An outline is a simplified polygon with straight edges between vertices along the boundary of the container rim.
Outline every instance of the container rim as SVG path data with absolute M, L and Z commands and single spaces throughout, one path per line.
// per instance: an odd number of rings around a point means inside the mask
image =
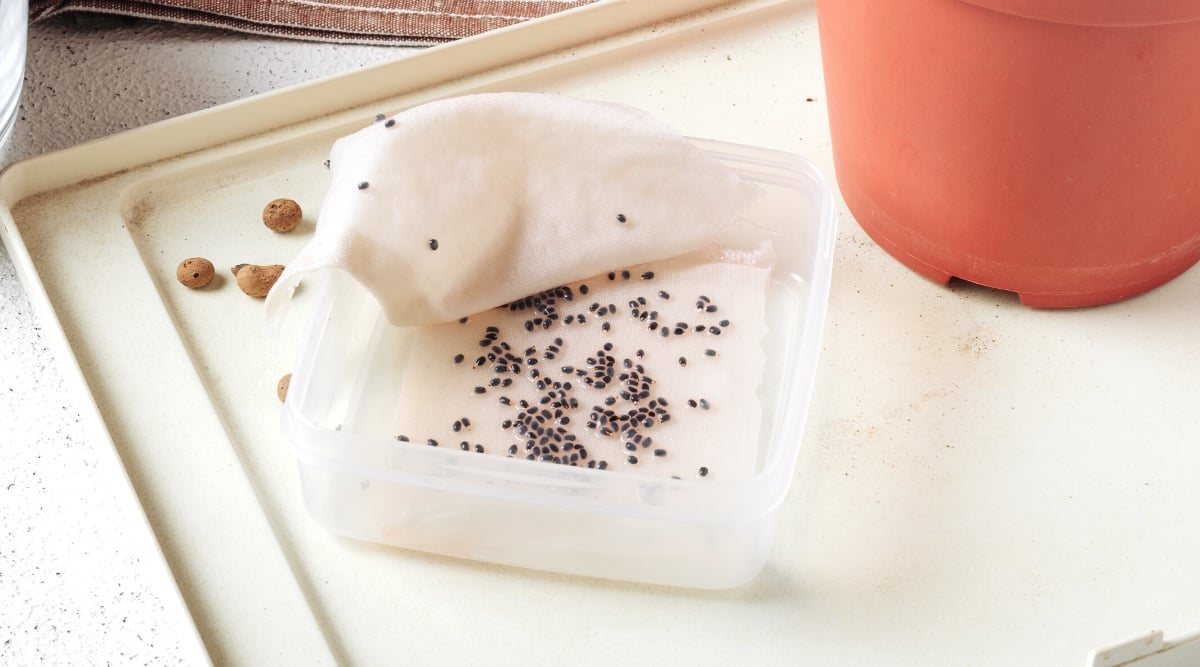
M 968 4 L 1028 19 L 1079 26 L 1104 27 L 1141 27 L 1176 24 L 1200 21 L 1200 0 L 958 0 Z

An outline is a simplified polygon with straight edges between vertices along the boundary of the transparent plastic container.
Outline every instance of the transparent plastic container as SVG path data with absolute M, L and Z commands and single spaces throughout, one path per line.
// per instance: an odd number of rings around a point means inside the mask
M 0 0 L 0 145 L 6 139 L 16 117 L 23 82 L 28 18 L 27 0 Z
M 398 398 L 406 333 L 386 323 L 375 300 L 348 275 L 329 274 L 298 357 L 282 419 L 283 430 L 297 458 L 305 505 L 316 522 L 333 533 L 352 538 L 469 559 L 579 575 L 698 588 L 730 588 L 752 579 L 767 561 L 773 534 L 773 515 L 787 493 L 792 478 L 811 397 L 827 304 L 835 233 L 835 217 L 830 186 L 815 165 L 795 155 L 698 139 L 697 144 L 766 191 L 723 241 L 743 244 L 770 237 L 778 256 L 767 296 L 766 362 L 760 396 L 764 411 L 759 444 L 754 476 L 741 481 L 660 478 L 612 469 L 604 471 L 396 442 L 387 423 Z

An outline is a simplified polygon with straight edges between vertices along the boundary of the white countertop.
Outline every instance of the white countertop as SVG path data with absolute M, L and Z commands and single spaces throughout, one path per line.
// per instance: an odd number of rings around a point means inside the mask
M 968 285 L 935 286 L 903 268 L 866 237 L 843 207 L 825 337 L 809 423 L 790 496 L 779 512 L 780 529 L 768 569 L 748 589 L 716 595 L 610 587 L 602 593 L 637 612 L 669 598 L 691 604 L 693 636 L 669 639 L 702 643 L 712 660 L 748 649 L 786 665 L 796 653 L 825 656 L 820 664 L 1082 664 L 1088 650 L 1157 628 L 1172 636 L 1200 629 L 1200 521 L 1200 424 L 1197 398 L 1200 268 L 1147 295 L 1113 306 L 1073 311 L 1036 311 L 1020 306 L 1013 295 Z M 189 640 L 169 618 L 173 598 L 143 550 L 148 535 L 138 512 L 104 480 L 105 453 L 91 442 L 7 255 L 0 252 L 0 600 L 14 601 L 0 606 L 0 664 L 160 664 L 180 661 Z M 132 25 L 102 30 L 54 22 L 32 28 L 25 104 L 9 146 L 0 150 L 0 164 L 401 54 L 397 49 L 319 45 L 241 36 L 177 26 Z M 721 624 L 742 604 L 771 611 L 773 625 L 757 637 Z M 786 145 L 829 169 L 827 134 L 789 129 Z M 529 576 L 527 589 L 540 591 L 547 612 L 575 592 L 598 594 L 584 585 Z M 668 664 L 671 645 L 644 628 L 632 628 L 633 648 Z M 761 140 L 750 109 L 748 123 L 728 127 L 731 140 Z M 734 72 L 735 65 L 717 53 L 712 71 Z M 808 40 L 803 66 L 816 68 L 815 51 Z M 822 95 L 807 69 L 802 83 Z M 602 641 L 591 631 L 580 643 Z
M 142 535 L 147 532 L 140 516 L 118 498 L 98 459 L 105 455 L 86 437 L 75 402 L 64 387 L 62 372 L 45 340 L 6 250 L 0 249 L 0 601 L 0 664 L 172 664 L 182 661 L 178 630 L 168 619 L 155 574 L 142 561 Z M 67 18 L 32 26 L 21 111 L 9 142 L 0 149 L 1 165 L 168 118 L 380 61 L 401 57 L 411 49 L 320 44 L 225 33 L 203 28 L 102 19 L 81 25 Z

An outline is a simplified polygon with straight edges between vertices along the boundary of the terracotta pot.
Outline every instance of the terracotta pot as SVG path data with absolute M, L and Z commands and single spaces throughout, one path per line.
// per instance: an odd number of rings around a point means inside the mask
M 1167 282 L 1200 260 L 1200 0 L 818 0 L 817 8 L 837 178 L 843 196 L 859 223 L 882 247 L 917 272 L 943 284 L 953 277 L 1019 293 L 1024 304 L 1042 307 L 1087 306 L 1125 299 Z

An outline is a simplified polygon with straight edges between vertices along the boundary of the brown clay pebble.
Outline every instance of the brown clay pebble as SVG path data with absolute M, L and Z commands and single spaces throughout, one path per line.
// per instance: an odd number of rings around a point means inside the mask
M 187 258 L 178 264 L 175 275 L 181 284 L 193 289 L 203 288 L 211 282 L 215 273 L 214 265 L 208 260 L 200 257 Z
M 302 210 L 298 203 L 290 199 L 281 198 L 270 201 L 263 210 L 262 215 L 263 224 L 274 231 L 282 233 L 291 232 L 300 225 L 303 215 Z
M 284 402 L 286 398 L 292 375 L 293 374 L 289 373 L 280 378 L 277 384 L 277 396 L 280 402 Z
M 232 268 L 239 288 L 246 294 L 252 297 L 265 297 L 286 267 L 282 265 L 268 265 L 264 266 L 249 264 L 240 264 Z

